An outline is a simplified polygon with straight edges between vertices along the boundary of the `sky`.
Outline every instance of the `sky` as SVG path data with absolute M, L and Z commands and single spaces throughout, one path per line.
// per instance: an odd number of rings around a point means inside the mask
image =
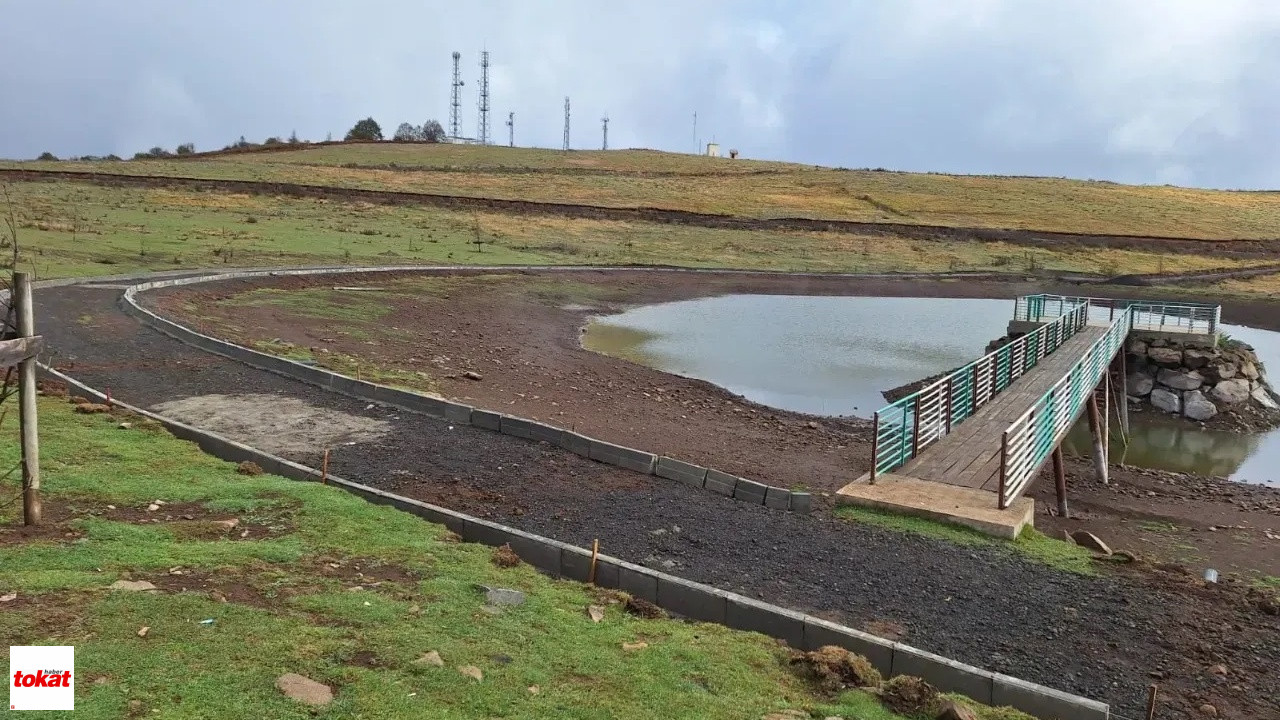
M 252 141 L 296 132 L 303 139 L 340 138 L 359 118 L 374 116 L 389 136 L 400 122 L 448 121 L 452 51 L 462 52 L 464 134 L 476 135 L 479 51 L 491 51 L 491 121 L 495 142 L 507 142 L 506 113 L 515 112 L 515 144 L 561 147 L 564 96 L 572 97 L 572 147 L 600 148 L 602 115 L 608 114 L 610 148 L 640 147 L 687 152 L 713 140 L 748 157 L 847 167 L 980 174 L 1038 175 L 1219 188 L 1280 189 L 1280 2 L 1261 0 L 499 0 L 183 0 L 0 0 L 0 158 L 118 154 L 191 142 L 199 149 L 218 149 L 243 135 Z

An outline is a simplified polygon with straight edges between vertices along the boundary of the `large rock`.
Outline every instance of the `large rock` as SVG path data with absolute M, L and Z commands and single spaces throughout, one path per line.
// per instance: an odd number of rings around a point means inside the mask
M 1217 406 L 1207 399 L 1201 391 L 1196 390 L 1183 395 L 1183 414 L 1188 418 L 1197 421 L 1207 421 L 1218 414 Z
M 1192 369 L 1198 369 L 1207 366 L 1214 359 L 1216 354 L 1213 351 L 1193 348 L 1187 348 L 1183 354 L 1183 363 L 1185 367 Z
M 1251 380 L 1257 380 L 1260 376 L 1260 372 L 1256 364 L 1249 360 L 1244 360 L 1240 365 L 1240 375 L 1245 378 Z
M 1183 358 L 1183 354 L 1181 350 L 1175 348 L 1163 347 L 1153 347 L 1148 350 L 1148 356 L 1153 364 L 1163 367 L 1172 368 L 1176 368 L 1182 365 Z
M 1199 389 L 1203 384 L 1204 379 L 1200 373 L 1193 370 L 1186 372 L 1163 368 L 1159 370 L 1157 380 L 1161 384 L 1174 389 L 1187 391 Z
M 1249 381 L 1242 379 L 1223 380 L 1214 386 L 1210 394 L 1213 399 L 1219 402 L 1229 404 L 1238 404 L 1249 398 L 1251 393 Z
M 1211 364 L 1200 371 L 1203 376 L 1210 382 L 1217 382 L 1234 378 L 1238 372 L 1238 366 L 1233 363 L 1221 360 Z
M 1148 349 L 1147 343 L 1140 339 L 1135 338 L 1131 338 L 1128 344 L 1128 352 L 1138 356 L 1145 356 Z
M 1179 413 L 1181 410 L 1181 398 L 1178 392 L 1162 388 L 1156 388 L 1151 391 L 1150 401 L 1153 406 L 1163 411 L 1171 413 Z
M 1259 386 L 1251 392 L 1251 397 L 1260 405 L 1268 409 L 1275 410 L 1280 409 L 1280 404 L 1278 404 L 1266 387 Z
M 1128 395 L 1136 397 L 1144 397 L 1150 394 L 1154 386 L 1154 380 L 1148 375 L 1141 373 L 1130 373 L 1126 379 L 1126 391 Z

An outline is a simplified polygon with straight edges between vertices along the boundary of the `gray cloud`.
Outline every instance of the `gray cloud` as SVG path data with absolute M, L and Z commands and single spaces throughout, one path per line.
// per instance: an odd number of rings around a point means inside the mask
M 1239 188 L 1280 188 L 1280 5 L 1264 0 L 1170 1 L 904 0 L 893 2 L 666 1 L 602 3 L 579 0 L 551 2 L 426 3 L 414 0 L 175 3 L 165 0 L 45 0 L 40 3 L 7 3 L 0 35 L 0 156 L 129 153 L 152 146 L 194 142 L 200 148 L 218 148 L 243 134 L 254 140 L 295 130 L 306 139 L 340 135 L 358 118 L 373 114 L 388 131 L 401 121 L 447 120 L 451 50 L 462 51 L 467 79 L 463 129 L 474 133 L 478 53 L 485 46 L 492 52 L 493 136 L 505 141 L 505 115 L 516 112 L 517 144 L 559 147 L 563 96 L 573 96 L 575 147 L 598 147 L 600 115 L 609 113 L 611 146 L 693 150 L 691 114 L 699 112 L 699 134 L 752 156 L 851 167 L 1047 175 Z

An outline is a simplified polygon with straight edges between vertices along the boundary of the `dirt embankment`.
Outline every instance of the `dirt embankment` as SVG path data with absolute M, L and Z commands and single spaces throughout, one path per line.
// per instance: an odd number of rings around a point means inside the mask
M 451 272 L 426 291 L 392 299 L 391 320 L 363 323 L 347 334 L 336 333 L 325 323 L 305 320 L 277 307 L 248 307 L 218 302 L 242 291 L 263 286 L 294 289 L 395 283 L 393 276 L 284 277 L 168 291 L 158 299 L 161 311 L 181 317 L 184 302 L 201 308 L 201 317 L 183 319 L 207 331 L 242 342 L 279 338 L 305 348 L 364 357 L 372 366 L 430 373 L 445 396 L 489 409 L 538 419 L 614 442 L 658 452 L 777 485 L 831 493 L 870 467 L 870 423 L 864 420 L 815 417 L 756 405 L 706 382 L 676 376 L 582 349 L 579 330 L 590 316 L 633 305 L 730 293 L 845 295 L 1000 297 L 1047 289 L 1026 284 L 983 281 L 950 282 L 701 273 L 636 272 L 526 272 L 500 279 L 475 280 L 476 272 Z M 1036 526 L 1048 533 L 1089 528 L 1121 547 L 1164 561 L 1280 575 L 1280 545 L 1269 533 L 1280 535 L 1280 491 L 1210 479 L 1116 468 L 1109 487 L 1092 482 L 1088 462 L 1069 462 L 1074 518 L 1062 519 L 1046 513 L 1054 505 L 1052 482 L 1042 479 L 1032 491 L 1042 503 Z M 1273 328 L 1280 320 L 1275 304 L 1248 303 L 1229 306 L 1224 315 L 1236 323 L 1268 318 Z M 463 376 L 466 370 L 481 374 L 479 382 Z M 1073 288 L 1047 288 L 1071 294 Z
M 545 215 L 589 219 L 672 224 L 743 230 L 839 232 L 860 235 L 905 237 L 910 239 L 997 242 L 1033 247 L 1101 247 L 1237 258 L 1268 258 L 1280 253 L 1280 239 L 1256 240 L 1088 234 L 999 228 L 963 227 L 800 218 L 765 219 L 657 208 L 600 206 L 349 188 L 288 183 L 237 180 L 221 180 L 71 171 L 0 169 L 0 177 L 23 181 L 70 180 L 112 186 L 145 187 L 170 187 L 295 197 L 352 200 L 381 204 L 429 206 L 461 210 L 481 210 L 528 215 Z

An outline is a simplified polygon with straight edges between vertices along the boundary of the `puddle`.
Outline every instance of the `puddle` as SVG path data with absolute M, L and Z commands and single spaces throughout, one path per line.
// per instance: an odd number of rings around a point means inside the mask
M 754 295 L 731 295 L 645 306 L 591 321 L 582 340 L 585 348 L 679 375 L 704 380 L 763 405 L 818 415 L 868 417 L 885 404 L 883 391 L 956 368 L 980 356 L 989 340 L 1003 335 L 1014 310 L 1012 300 Z M 1127 452 L 1113 441 L 1113 451 L 1135 466 L 1226 476 L 1249 482 L 1280 485 L 1280 431 L 1256 435 L 1201 430 L 1148 417 L 1136 418 Z M 1253 345 L 1266 366 L 1280 373 L 1280 333 L 1228 325 L 1223 327 L 1231 337 Z M 1067 447 L 1088 454 L 1087 430 L 1081 439 L 1076 430 Z

